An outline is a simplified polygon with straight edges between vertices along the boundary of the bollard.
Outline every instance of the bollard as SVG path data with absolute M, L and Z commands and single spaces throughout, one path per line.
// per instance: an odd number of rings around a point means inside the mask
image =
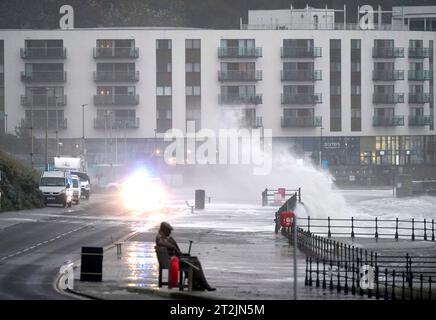
M 312 259 L 310 256 L 309 261 L 309 286 L 312 286 Z
M 323 279 L 322 288 L 325 289 L 326 287 L 326 283 L 325 268 L 325 259 L 323 259 Z
M 344 292 L 346 294 L 348 294 L 348 277 L 347 262 L 345 262 L 345 277 Z
M 354 217 L 351 217 L 351 237 L 353 240 L 355 236 L 354 231 Z
M 395 291 L 395 276 L 396 278 L 395 273 L 396 275 L 395 270 L 393 270 L 392 273 L 392 278 L 393 276 L 392 283 L 392 291 L 391 298 L 392 300 L 396 300 Z
M 384 296 L 384 300 L 388 300 L 388 271 L 386 267 L 385 272 L 385 285 Z
M 379 269 L 377 265 L 375 268 L 375 275 L 376 285 L 376 289 L 375 296 L 377 300 L 380 299 L 380 295 L 379 280 Z
M 319 287 L 320 286 L 319 273 L 319 261 L 317 258 L 316 263 L 316 269 L 317 267 L 316 271 L 317 275 L 316 282 L 316 287 Z
M 424 219 L 424 240 L 426 241 L 427 240 L 427 236 L 426 223 L 426 219 Z
M 195 208 L 196 210 L 200 210 L 205 208 L 205 190 L 195 190 Z
M 356 292 L 355 281 L 355 269 L 354 260 L 352 263 L 352 281 L 351 292 L 354 296 Z

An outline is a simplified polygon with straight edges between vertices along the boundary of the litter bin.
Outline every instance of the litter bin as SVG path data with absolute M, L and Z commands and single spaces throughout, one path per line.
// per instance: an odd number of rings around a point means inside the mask
M 81 258 L 81 266 L 80 281 L 101 282 L 102 280 L 102 272 L 103 252 L 103 248 L 99 247 L 82 247 Z
M 205 207 L 205 190 L 195 190 L 195 209 L 204 209 Z

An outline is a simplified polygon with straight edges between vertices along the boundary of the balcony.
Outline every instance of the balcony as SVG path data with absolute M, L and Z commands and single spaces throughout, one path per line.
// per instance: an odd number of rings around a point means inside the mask
M 94 118 L 94 128 L 97 129 L 110 129 L 112 126 L 112 129 L 130 129 L 139 128 L 139 118 L 112 118 L 108 117 L 106 118 L 102 117 L 104 118 Z
M 45 82 L 65 82 L 66 80 L 66 72 L 64 71 L 35 71 L 27 73 L 25 72 L 21 72 L 21 81 L 22 81 L 26 83 Z
M 43 117 L 33 117 L 33 126 L 32 125 L 32 119 L 28 118 L 22 119 L 21 124 L 22 128 L 29 128 L 34 127 L 32 128 L 38 130 L 45 129 L 47 124 L 48 131 L 49 130 L 53 130 L 60 129 L 62 130 L 67 129 L 67 119 L 65 118 L 59 117 L 57 120 L 56 117 L 49 117 L 47 123 L 47 118 Z
M 404 48 L 384 47 L 379 47 L 377 48 L 373 48 L 373 52 L 372 57 L 375 58 L 403 58 L 404 56 Z
M 98 72 L 94 72 L 94 81 L 99 82 L 135 82 L 139 81 L 139 71 L 96 71 Z
M 219 71 L 218 76 L 219 81 L 223 81 L 221 82 L 228 81 L 258 81 L 262 80 L 262 71 L 257 70 L 257 71 L 253 70 L 251 71 Z
M 404 80 L 404 70 L 374 70 L 373 73 L 373 80 L 376 81 L 389 81 Z
M 137 59 L 139 56 L 139 48 L 135 47 L 113 47 L 109 48 L 94 48 L 93 55 L 95 59 L 104 58 L 113 59 L 111 58 L 120 59 Z
M 281 57 L 284 58 L 308 58 L 312 59 L 314 58 L 321 57 L 322 55 L 322 48 L 320 47 L 282 47 L 281 50 Z
M 433 72 L 428 70 L 409 70 L 408 73 L 408 80 L 413 81 L 421 81 L 432 80 L 433 78 Z
M 409 103 L 418 104 L 430 103 L 432 101 L 432 97 L 431 95 L 427 93 L 415 94 L 411 94 L 409 93 L 408 97 L 408 101 Z
M 321 127 L 322 125 L 322 117 L 320 116 L 316 116 L 314 117 L 281 117 L 281 126 L 282 128 L 291 127 Z
M 65 95 L 54 97 L 56 96 L 49 96 L 41 94 L 37 94 L 33 95 L 21 95 L 21 105 L 26 107 L 33 106 L 38 106 L 36 107 L 45 106 L 54 107 L 61 106 L 65 106 L 67 103 L 67 96 Z
M 428 58 L 432 56 L 433 54 L 433 52 L 432 48 L 409 48 L 408 51 L 408 56 L 409 58 L 420 59 Z
M 373 126 L 404 126 L 404 116 L 381 117 L 376 116 L 374 116 L 373 119 Z
M 304 93 L 306 94 L 282 94 L 281 99 L 281 103 L 285 105 L 313 105 L 317 103 L 322 103 L 322 95 L 319 93 L 312 94 L 308 94 Z
M 29 47 L 27 48 L 21 48 L 20 50 L 20 54 L 22 59 L 65 59 L 66 57 L 66 48 L 60 47 Z
M 258 94 L 259 95 L 249 95 L 229 94 L 220 94 L 219 97 L 219 104 L 252 104 L 256 105 L 258 104 L 262 104 L 262 95 Z
M 219 58 L 257 58 L 262 57 L 262 48 L 258 47 L 254 48 L 234 47 L 219 47 L 218 50 L 218 54 Z
M 263 127 L 263 118 L 261 117 L 256 117 L 254 118 L 246 118 L 242 119 L 240 125 L 244 128 L 256 128 Z
M 408 118 L 408 122 L 409 126 L 422 126 L 431 125 L 432 123 L 432 117 L 430 116 L 409 116 Z
M 374 94 L 373 97 L 373 104 L 389 104 L 404 103 L 404 94 L 402 93 L 397 93 L 393 94 Z
M 281 80 L 284 81 L 311 81 L 322 80 L 322 74 L 321 70 L 282 70 L 281 73 Z
M 94 105 L 98 106 L 111 105 L 117 106 L 124 105 L 138 105 L 139 103 L 139 95 L 129 94 L 115 94 L 113 95 L 94 95 Z

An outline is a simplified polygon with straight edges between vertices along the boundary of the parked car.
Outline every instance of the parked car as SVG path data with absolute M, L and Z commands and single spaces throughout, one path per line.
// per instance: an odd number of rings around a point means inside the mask
M 81 193 L 81 197 L 88 199 L 90 198 L 91 188 L 91 182 L 89 177 L 86 173 L 78 171 L 72 171 L 70 172 L 74 175 L 77 175 L 80 179 Z
M 81 191 L 80 178 L 76 175 L 72 175 L 72 183 L 73 195 L 72 199 L 75 204 L 79 204 L 80 202 L 81 195 Z
M 41 176 L 39 188 L 43 194 L 44 198 L 44 204 L 61 204 L 65 207 L 71 207 L 73 195 L 73 184 L 72 177 L 70 173 L 66 171 L 44 171 Z

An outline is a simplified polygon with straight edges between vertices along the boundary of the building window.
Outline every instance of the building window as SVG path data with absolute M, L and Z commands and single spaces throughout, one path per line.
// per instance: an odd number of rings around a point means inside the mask
M 330 87 L 330 91 L 331 95 L 341 95 L 341 86 L 339 85 L 331 85 Z
M 200 63 L 186 63 L 186 72 L 198 72 L 196 73 L 200 72 Z
M 339 62 L 331 62 L 331 66 L 330 68 L 331 72 L 340 72 L 341 70 L 341 63 Z
M 186 86 L 186 95 L 191 96 L 199 96 L 201 95 L 201 91 L 200 86 Z
M 361 40 L 359 39 L 352 39 L 351 42 L 351 48 L 354 49 L 360 49 L 361 47 Z
M 201 43 L 199 39 L 186 39 L 185 41 L 186 49 L 200 49 L 200 47 Z
M 157 49 L 171 49 L 171 40 L 166 40 L 158 39 L 160 40 L 156 40 L 156 45 Z
M 361 66 L 360 62 L 352 62 L 351 65 L 351 72 L 360 72 L 361 70 Z
M 161 87 L 157 87 L 156 91 L 156 95 L 159 96 L 171 96 L 172 94 L 172 87 L 170 86 L 159 86 Z
M 361 95 L 361 86 L 359 85 L 352 85 L 351 88 L 351 94 L 354 95 Z

